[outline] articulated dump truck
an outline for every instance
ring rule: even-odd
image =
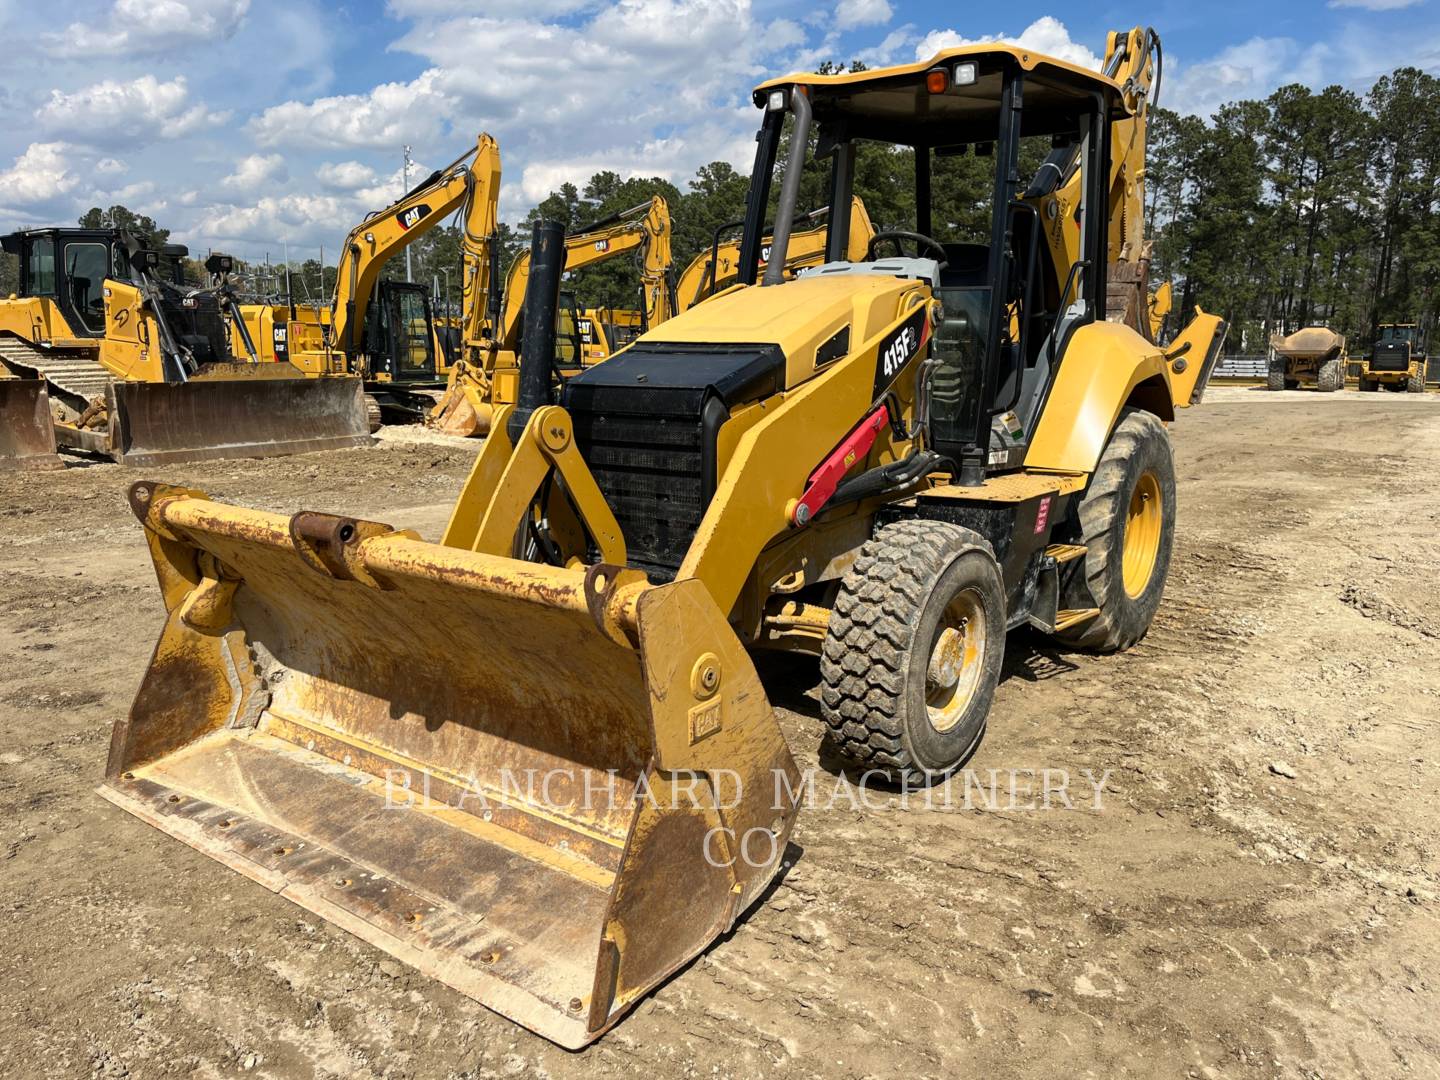
[[[220,503],[200,492],[143,481],[130,494],[153,556],[168,617],[130,715],[116,726],[101,794],[122,808],[557,1043],[575,1049],[601,1036],[648,992],[728,931],[783,869],[802,785],[750,652],[786,648],[819,657],[822,735],[847,770],[900,785],[941,783],[980,746],[1010,630],[1029,625],[1072,649],[1123,650],[1144,636],[1161,602],[1174,538],[1177,486],[1166,425],[1203,398],[1225,325],[1202,311],[1163,349],[1130,324],[1106,319],[1110,267],[1134,238],[1108,225],[1143,196],[1144,127],[1160,54],[1152,31],[1112,33],[1103,73],[992,42],[947,50],[922,63],[842,75],[797,74],[763,83],[753,94],[761,119],[736,285],[669,319],[556,391],[555,326],[566,237],[558,223],[534,225],[516,400],[500,405],[440,543],[380,522],[308,511],[288,517]],[[914,228],[875,232],[855,258],[846,214],[830,215],[824,261],[788,279],[787,253],[811,146],[826,156],[832,208],[851,206],[856,142],[864,138],[916,150]],[[979,146],[989,155],[988,226],[965,233],[926,198],[945,156]],[[1021,146],[1034,138],[1049,156],[1037,177],[1020,177]],[[777,173],[772,250],[759,272]]]
[[[1344,389],[1346,373],[1346,337],[1320,325],[1304,328],[1290,335],[1276,334],[1271,338],[1267,386],[1269,390],[1297,389],[1301,386],[1313,386],[1321,392],[1332,392]]]
[[[314,381],[289,364],[260,361],[228,282],[231,260],[220,254],[208,259],[209,286],[182,285],[165,277],[161,265],[187,254],[178,244],[155,252],[119,230],[55,229],[29,230],[2,238],[5,251],[20,257],[19,295],[0,301],[0,463],[18,467],[58,463],[55,446],[101,455],[128,465],[145,466],[211,458],[268,456],[370,444],[361,380],[337,373]],[[246,356],[232,354],[231,334],[244,342]]]

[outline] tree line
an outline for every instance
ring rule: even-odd
[[[1299,84],[1282,87],[1264,99],[1230,102],[1207,119],[1156,108],[1151,118],[1147,164],[1147,233],[1155,243],[1151,282],[1172,281],[1177,302],[1172,331],[1196,304],[1231,321],[1230,352],[1263,352],[1270,333],[1325,322],[1362,346],[1378,322],[1415,321],[1434,331],[1440,276],[1440,79],[1408,66],[1381,78],[1363,95],[1334,85],[1315,92]],[[538,203],[517,227],[500,225],[501,269],[528,245],[529,224],[540,217],[562,221],[571,232],[661,194],[670,206],[676,274],[744,214],[748,177],[725,161],[703,165],[682,187],[660,177],[623,177],[615,171],[596,172],[583,185],[563,184]],[[932,187],[935,227],[948,240],[986,240],[992,167],[982,144],[935,159]],[[904,148],[862,143],[858,150],[854,185],[877,229],[914,227],[913,153]],[[443,305],[459,308],[461,233],[457,224],[432,228],[411,247],[415,280],[435,284]],[[640,293],[635,260],[618,258],[573,274],[570,285],[585,306],[635,307]],[[323,302],[333,293],[335,268],[312,259],[291,264],[288,288],[299,302]],[[90,210],[79,223],[128,227],[161,244],[169,231],[123,207]],[[275,300],[287,287],[283,267],[242,263],[241,277],[255,295]],[[828,167],[812,160],[802,177],[800,207],[818,210],[826,199]],[[1049,142],[1029,139],[1022,148],[1022,176],[1039,164]],[[13,258],[0,269],[0,290],[13,290]],[[405,259],[396,257],[384,268],[387,276],[403,276]]]

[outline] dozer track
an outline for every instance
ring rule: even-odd
[[[47,382],[50,393],[78,411],[83,411],[88,404],[97,399],[104,400],[113,378],[92,354],[81,352],[46,352],[16,337],[0,336],[0,360],[18,376],[26,378],[42,378]]]

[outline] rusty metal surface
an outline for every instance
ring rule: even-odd
[[[575,1048],[599,1036],[652,988],[725,932],[777,871],[795,807],[774,805],[777,773],[797,789],[795,768],[745,651],[699,581],[652,587],[621,576],[607,588],[583,570],[549,567],[430,544],[371,522],[309,514],[291,518],[227,506],[174,489],[141,483],[131,501],[145,523],[170,616],[129,718],[117,725],[103,794],[114,803],[558,1043]],[[706,856],[733,852],[751,830],[762,841],[757,865]]]
[[[40,379],[0,379],[0,470],[45,470],[62,468],[63,464],[56,452],[56,442],[45,381]]]
[[[265,457],[371,445],[362,381],[355,377],[297,378],[267,378],[262,374],[254,377],[195,381],[180,385],[117,381],[112,384],[110,453],[123,464],[140,467],[186,461],[241,457]]]

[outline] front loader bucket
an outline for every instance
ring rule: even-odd
[[[46,383],[38,379],[0,379],[0,471],[59,469],[64,465],[58,456]]]
[[[179,385],[118,381],[112,383],[110,454],[123,464],[142,467],[206,459],[274,456],[372,445],[362,381],[359,377],[253,377],[198,379]]]
[[[123,808],[391,954],[565,1047],[578,1048],[599,1036],[650,990],[728,929],[778,872],[794,816],[798,775],[749,658],[703,586],[693,579],[653,588],[632,570],[548,567],[431,544],[376,523],[305,513],[290,518],[218,504],[196,493],[142,483],[132,488],[170,614],[129,716],[115,726],[102,795]]]

